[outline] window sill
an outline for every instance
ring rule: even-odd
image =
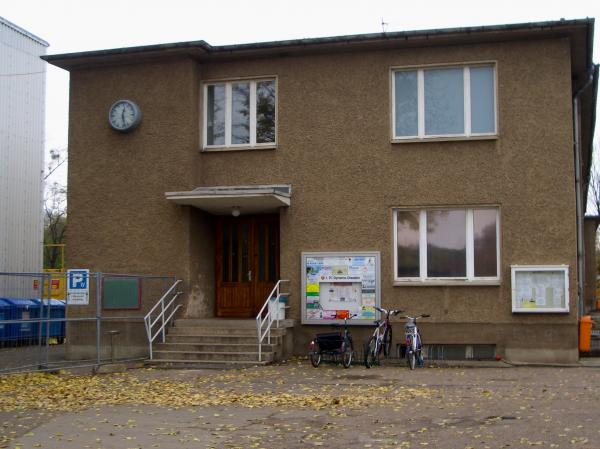
[[[418,286],[424,287],[441,286],[457,286],[461,287],[470,286],[501,286],[501,279],[495,280],[423,280],[425,281],[417,280],[412,280],[402,281],[396,280],[392,283],[394,287],[411,286],[411,287]]]
[[[246,151],[250,151],[273,150],[277,149],[277,144],[272,145],[256,146],[247,146],[225,147],[205,147],[201,149],[201,152],[227,152]]]
[[[394,144],[415,143],[437,142],[454,141],[469,141],[492,140],[498,140],[499,135],[495,134],[496,135],[482,135],[466,137],[467,136],[441,137],[435,137],[413,138],[402,139],[394,138],[391,139],[390,143]]]

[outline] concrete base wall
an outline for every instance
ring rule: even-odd
[[[449,344],[492,344],[496,346],[496,354],[511,362],[534,363],[577,363],[579,356],[577,348],[578,336],[578,325],[549,323],[531,324],[488,324],[482,323],[466,324],[444,323],[428,323],[422,322],[420,327],[424,343],[440,345]],[[148,357],[148,346],[143,322],[112,322],[103,324],[101,331],[101,358],[110,358],[110,337],[107,330],[119,330],[119,334],[114,339],[117,358]],[[71,360],[96,359],[96,331],[94,323],[69,323],[66,357]],[[307,354],[309,343],[317,333],[332,331],[330,326],[308,326],[298,324],[288,329],[283,339],[281,358],[286,359],[293,355],[303,356]],[[353,338],[355,350],[362,353],[362,348],[374,331],[374,326],[352,326],[350,330]],[[397,321],[393,326],[393,346],[403,341],[403,323]]]
[[[506,354],[505,359],[510,362],[524,363],[561,364],[568,364],[577,363],[579,359],[579,354],[577,349],[546,349],[516,348],[506,348]]]
[[[106,359],[111,357],[111,338],[107,331],[116,330],[120,333],[113,337],[115,349],[115,358],[120,359],[129,358],[148,357],[149,353],[147,338],[144,322],[137,321],[125,321],[103,322],[101,328],[100,348],[101,358]],[[67,324],[66,356],[67,360],[95,360],[97,356],[96,336],[97,332],[95,322],[73,322]]]
[[[577,350],[578,338],[578,328],[576,324],[564,324],[544,323],[534,324],[440,323],[428,323],[424,322],[419,324],[424,344],[434,344],[438,345],[451,344],[492,344],[496,346],[496,354],[509,361],[535,363],[576,363],[579,355]],[[317,333],[332,331],[330,326],[297,326],[295,330],[294,347],[294,355],[306,355],[308,351],[308,345]],[[374,331],[374,326],[352,326],[350,330],[353,340],[355,350],[361,350]],[[395,322],[392,327],[393,331],[393,346],[403,341],[404,336],[403,322]]]

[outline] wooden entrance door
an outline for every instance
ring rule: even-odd
[[[216,222],[216,316],[221,317],[255,317],[279,278],[279,217],[266,215],[239,217],[217,217]]]

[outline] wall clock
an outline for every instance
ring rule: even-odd
[[[117,101],[110,107],[108,117],[111,127],[116,130],[122,132],[129,132],[138,126],[142,118],[141,110],[137,104],[130,100],[122,99]]]

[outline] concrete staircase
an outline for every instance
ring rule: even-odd
[[[256,320],[252,319],[175,319],[173,327],[168,327],[168,332],[165,343],[155,343],[160,341],[160,336],[155,342],[153,349],[153,359],[147,362],[151,365],[167,368],[240,368],[267,364],[281,359],[283,354],[284,341],[288,328],[293,326],[293,320],[280,320],[280,328],[273,327],[271,331],[271,345],[265,339],[262,346],[262,360],[258,362],[258,350]]]

